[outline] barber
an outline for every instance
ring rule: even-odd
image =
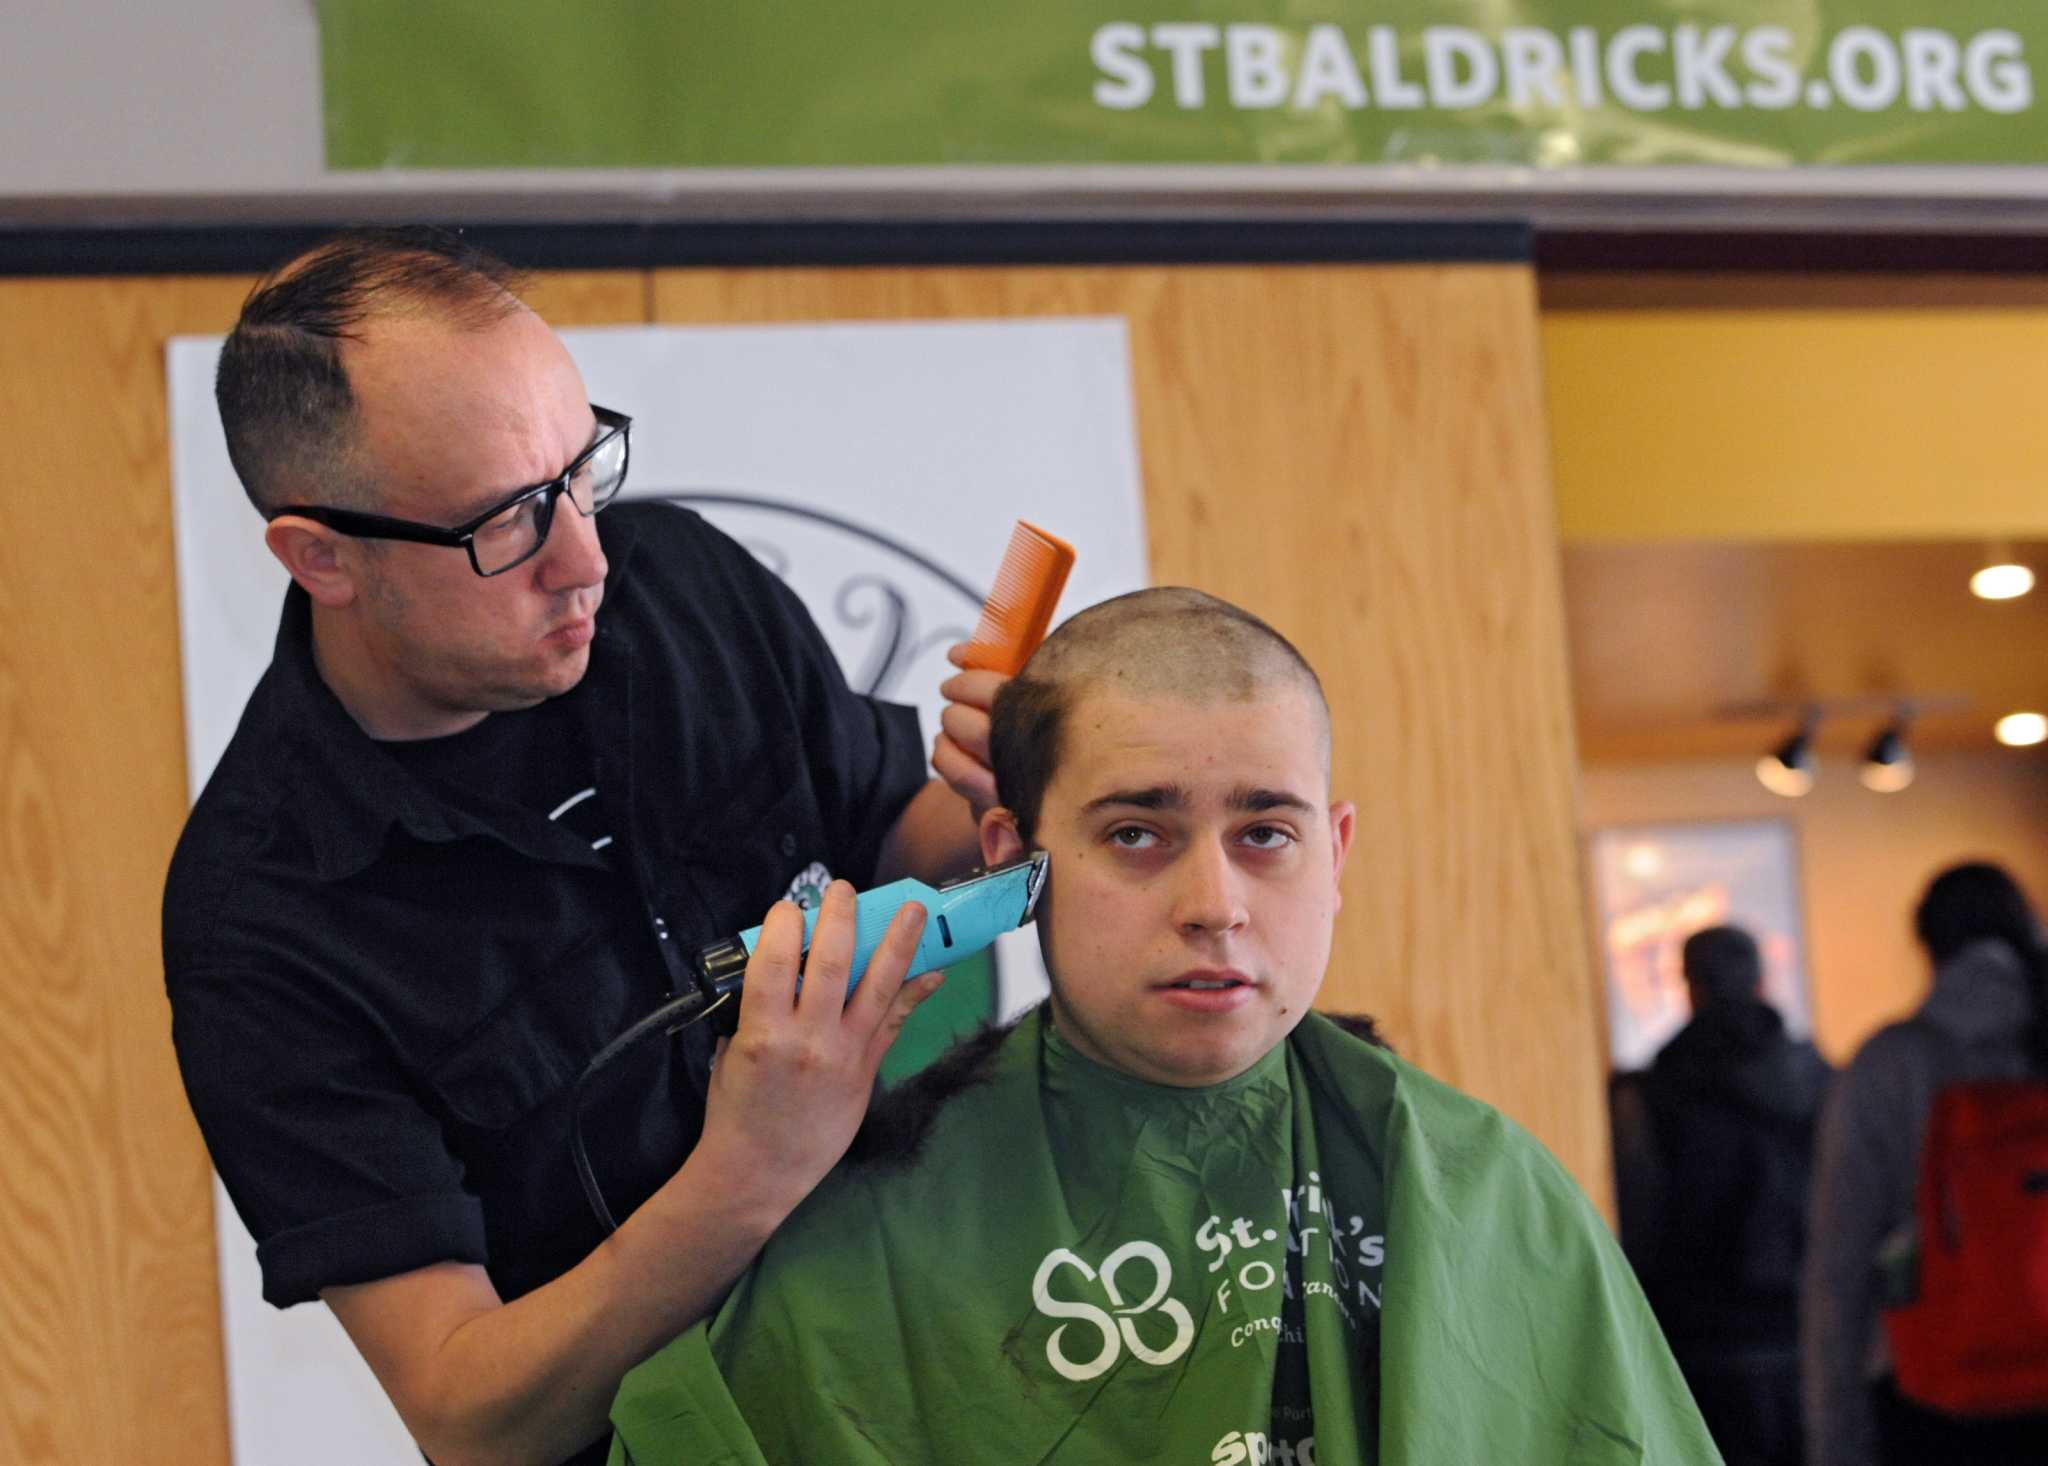
[[[266,1299],[280,1307],[321,1299],[337,1316],[424,1451],[437,1463],[601,1461],[608,1405],[625,1370],[702,1316],[851,1141],[888,1044],[937,978],[904,983],[917,913],[896,926],[848,1003],[853,888],[911,873],[933,880],[973,862],[976,807],[993,802],[985,752],[990,673],[955,676],[930,780],[914,712],[853,694],[800,602],[749,555],[688,510],[655,502],[612,507],[630,462],[631,422],[591,403],[567,349],[517,297],[509,268],[443,234],[407,231],[343,236],[290,261],[252,292],[222,354],[216,389],[233,464],[291,580],[271,662],[181,838],[165,891],[164,949],[176,1047],[191,1103],[233,1202],[256,1240]],[[569,1088],[595,1051],[685,983],[688,951],[760,920],[769,911],[732,1040],[715,1062],[702,1026],[636,1053],[589,1096],[583,1131],[619,1231],[606,1236],[587,1208],[569,1160]],[[823,913],[800,986],[801,917],[782,897],[825,887]]]

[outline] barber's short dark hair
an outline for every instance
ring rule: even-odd
[[[375,508],[375,486],[356,457],[357,405],[341,355],[341,342],[359,338],[364,324],[377,315],[409,311],[432,312],[460,327],[482,328],[517,310],[521,275],[510,266],[445,230],[412,228],[347,231],[316,245],[262,278],[250,293],[222,350],[214,385],[231,461],[253,505],[266,516],[293,498],[355,508]]]
[[[1110,686],[1133,695],[1183,696],[1198,701],[1216,697],[1248,699],[1276,681],[1295,680],[1309,692],[1321,720],[1326,766],[1328,750],[1328,710],[1319,678],[1297,648],[1264,620],[1222,599],[1185,587],[1156,587],[1113,598],[1078,612],[1045,640],[1017,676],[1000,687],[991,712],[990,753],[999,801],[1010,811],[1025,842],[1033,841],[1044,795],[1060,765],[1067,719],[1080,695],[1091,687]]]
[[[1714,1002],[1754,998],[1759,992],[1763,975],[1763,964],[1758,944],[1748,931],[1730,924],[1695,931],[1685,942],[1681,953],[1685,979],[1700,995]]]

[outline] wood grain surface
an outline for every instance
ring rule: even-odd
[[[224,1463],[229,1453],[209,1164],[184,1099],[169,1040],[158,936],[162,878],[188,806],[171,533],[164,344],[172,334],[224,332],[233,322],[247,279],[0,280],[0,452],[7,466],[5,529],[0,534],[0,1001],[0,1460],[11,1466],[72,1466],[93,1462]],[[640,274],[565,274],[536,281],[536,306],[561,325],[642,320],[648,283]]]
[[[1597,988],[1581,918],[1574,807],[1576,774],[1531,271],[1517,266],[677,271],[656,273],[655,315],[665,323],[1116,314],[1129,322],[1153,579],[1207,588],[1266,617],[1297,641],[1324,677],[1336,720],[1335,788],[1361,811],[1334,962],[1319,1005],[1379,1015],[1399,1047],[1433,1073],[1499,1105],[1547,1143],[1603,1206],[1610,1190]]]
[[[9,466],[7,532],[0,535],[0,795],[5,874],[0,886],[0,1284],[0,1353],[7,1382],[0,1414],[0,1457],[19,1464],[122,1460],[221,1462],[227,1449],[209,1171],[171,1054],[157,934],[163,874],[187,808],[171,534],[163,343],[172,334],[224,329],[244,292],[239,281],[59,281],[0,282],[1,452]]]

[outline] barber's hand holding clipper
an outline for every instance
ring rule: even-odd
[[[882,1059],[912,1011],[941,985],[938,971],[905,982],[927,915],[922,905],[907,903],[890,924],[850,998],[847,991],[856,933],[855,888],[835,880],[825,894],[808,954],[803,951],[804,921],[798,906],[784,900],[771,909],[745,972],[736,1034],[722,1042],[711,1078],[703,1134],[688,1165],[712,1171],[769,1229],[780,1222],[844,1155],[864,1115]]]

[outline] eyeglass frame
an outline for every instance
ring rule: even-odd
[[[603,431],[555,478],[516,490],[464,524],[446,527],[366,512],[319,505],[294,505],[277,508],[265,517],[269,522],[288,515],[306,518],[353,538],[384,539],[466,549],[474,573],[487,579],[515,568],[537,555],[548,541],[559,498],[568,493],[571,479],[615,437],[623,438],[624,452],[616,485],[602,500],[593,497],[593,507],[585,517],[592,517],[614,499],[625,481],[630,460],[630,416],[592,403],[590,409]],[[473,536],[492,520],[539,494],[548,496],[537,513],[538,531],[534,545],[512,561],[487,572],[479,564]]]

